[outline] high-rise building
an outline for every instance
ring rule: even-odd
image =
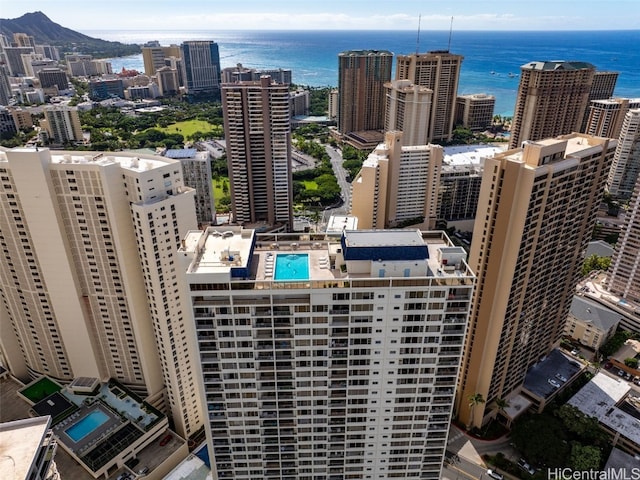
[[[224,68],[221,74],[222,83],[232,83],[248,81],[258,81],[261,76],[268,75],[277,83],[292,84],[292,71],[289,69],[257,69],[245,67],[239,62],[236,66]]]
[[[398,56],[396,66],[396,80],[407,79],[415,84],[429,88],[433,91],[432,105],[429,120],[429,126],[428,141],[441,140],[450,140],[453,132],[458,84],[463,57],[446,51],[433,51],[423,54],[417,54]]]
[[[394,80],[385,84],[386,98],[384,128],[385,132],[394,131],[399,131],[403,132],[402,139],[404,145],[426,145],[430,142],[428,138],[429,130],[429,116],[432,104],[433,92],[430,88],[415,85],[409,80]]]
[[[443,155],[442,147],[435,145],[421,145],[403,146],[403,132],[393,131],[385,133],[385,142],[379,145],[364,162],[360,171],[352,182],[351,214],[358,218],[358,228],[364,230],[390,228],[411,224],[420,224],[424,222],[431,228],[435,225],[437,214],[438,184]]]
[[[0,105],[4,106],[8,106],[13,96],[11,89],[11,84],[9,78],[9,73],[8,68],[5,64],[0,64]]]
[[[438,192],[438,203],[437,218],[449,221],[466,220],[475,218],[482,179],[482,168],[480,164],[455,165],[442,164]]]
[[[201,355],[196,365],[204,380],[203,400],[209,415],[206,432],[217,478],[310,480],[317,478],[409,478],[440,479],[455,388],[475,277],[465,263],[466,253],[441,233],[412,230],[346,231],[339,237],[309,240],[302,236],[263,234],[239,227],[212,228],[188,233],[180,253]]]
[[[157,70],[165,66],[165,59],[169,57],[180,57],[181,53],[180,46],[173,44],[169,46],[160,46],[158,42],[150,42],[141,48],[144,66],[145,75],[151,76],[155,74]]]
[[[163,66],[156,70],[156,77],[161,96],[172,96],[179,93],[180,86],[178,74],[178,70],[167,66]]]
[[[263,223],[269,226],[292,226],[292,187],[290,122],[288,85],[274,83],[269,76],[263,76],[260,81],[223,84],[222,91],[222,101],[227,148],[233,218],[235,222],[244,224]]]
[[[23,54],[29,55],[35,51],[32,47],[4,47],[3,50],[4,56],[11,76],[24,76],[26,73],[22,59]]]
[[[549,61],[535,61],[521,66],[520,80],[512,122],[510,148],[519,148],[524,141],[534,141],[580,131],[585,113],[587,109],[595,71],[595,66],[585,62]]]
[[[195,336],[181,299],[176,270],[177,252],[182,236],[196,226],[193,189],[185,187],[179,162],[139,153],[52,152],[47,149],[13,149],[0,154],[0,244],[3,252],[0,264],[0,321],[3,333],[0,346],[13,374],[23,379],[46,375],[66,384],[76,377],[113,378],[136,392],[155,406],[170,412],[179,435],[189,437],[203,425],[203,418],[197,382],[193,375]]]
[[[218,44],[213,41],[186,41],[181,46],[182,67],[186,84],[187,93],[192,94],[210,94],[215,98],[220,98],[220,64]]]
[[[54,144],[61,145],[70,142],[81,142],[83,139],[82,129],[77,108],[60,105],[46,106],[43,113],[45,117],[40,123],[42,127],[46,130],[50,142]]]
[[[467,95],[461,95],[457,97],[456,106],[456,117],[455,124],[474,131],[481,131],[485,130],[491,126],[493,119],[493,115],[495,104],[495,98],[493,95],[481,94],[471,94]]]
[[[584,252],[591,237],[608,170],[615,150],[616,141],[579,134],[572,134],[557,138],[525,143],[524,148],[513,149],[484,160],[484,169],[469,261],[478,278],[456,402],[458,417],[463,423],[479,427],[490,412],[495,412],[494,401],[509,397],[522,383],[528,368],[550,352],[560,339],[582,267]],[[479,393],[486,402],[469,408],[469,398]]]
[[[11,137],[17,133],[18,129],[13,115],[12,114],[11,110],[3,106],[0,106],[0,138],[7,138]]]
[[[588,118],[585,130],[585,134],[617,139],[620,135],[624,118],[629,110],[640,108],[640,98],[609,98],[611,99],[597,100],[590,102]]]
[[[25,33],[19,32],[15,32],[17,33],[13,33],[13,42],[16,47],[26,47],[35,48],[35,38]]]
[[[92,100],[98,101],[116,97],[121,99],[125,99],[124,88],[124,81],[120,78],[100,78],[100,79],[89,81],[89,95]]]
[[[352,132],[372,130],[382,130],[384,126],[385,93],[384,84],[391,80],[391,74],[393,55],[390,51],[372,50],[355,50],[341,52],[338,56],[339,63],[338,80],[338,129],[341,134],[345,135]]]
[[[333,89],[329,92],[328,99],[328,118],[331,120],[336,120],[338,115],[338,89]]]
[[[69,87],[69,81],[66,72],[59,68],[44,68],[37,73],[42,88],[45,89],[55,88],[60,91],[67,90]]]
[[[637,305],[640,304],[640,178],[639,176],[626,214],[624,227],[616,245],[612,262],[607,278],[608,289],[621,298]]]
[[[590,90],[589,99],[589,105],[591,105],[593,101],[608,99],[613,97],[616,84],[619,72],[607,71],[596,71],[594,75],[593,82]],[[588,124],[589,117],[588,110],[584,117],[580,132],[588,133],[586,129]],[[608,137],[611,138],[618,138],[616,137]]]
[[[617,147],[612,166],[607,181],[607,189],[610,194],[617,198],[626,199],[630,198],[637,180],[640,174],[640,108],[627,111],[622,125]]]

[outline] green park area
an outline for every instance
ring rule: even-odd
[[[215,206],[216,212],[222,213],[228,211],[230,204],[230,185],[229,178],[220,176],[212,179]]]
[[[222,135],[222,126],[212,124],[206,121],[193,119],[194,120],[181,121],[162,128],[160,127],[154,127],[157,129],[165,133],[172,134],[176,133],[181,134],[185,138],[191,137],[194,133],[199,132],[205,134],[209,133],[217,135]]]
[[[303,180],[302,183],[307,191],[311,191],[316,190],[318,189],[318,185],[315,181],[311,180]]]

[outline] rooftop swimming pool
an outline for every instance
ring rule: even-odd
[[[309,280],[309,254],[279,254],[276,255],[274,280],[279,281],[304,280]]]
[[[109,420],[109,416],[105,413],[99,410],[95,410],[70,427],[64,432],[76,443],[77,443],[92,432]]]

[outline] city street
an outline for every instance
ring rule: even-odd
[[[351,196],[351,184],[347,180],[347,173],[342,166],[343,161],[341,151],[328,145],[325,145],[325,149],[330,157],[333,170],[342,193],[343,204],[339,207],[326,209],[323,213],[322,224],[326,225],[330,216],[333,215],[345,215],[349,212]]]

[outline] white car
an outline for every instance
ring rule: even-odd
[[[487,472],[486,472],[489,477],[498,480],[504,480],[504,476],[490,469],[488,469]]]
[[[554,387],[556,388],[560,388],[560,385],[556,380],[552,379],[548,379],[548,383]]]
[[[531,475],[535,474],[535,469],[530,465],[526,462],[524,458],[522,458],[518,460],[518,466],[525,471]]]
[[[560,374],[561,373],[556,373],[554,377],[564,383],[565,382],[567,381],[567,378]]]

